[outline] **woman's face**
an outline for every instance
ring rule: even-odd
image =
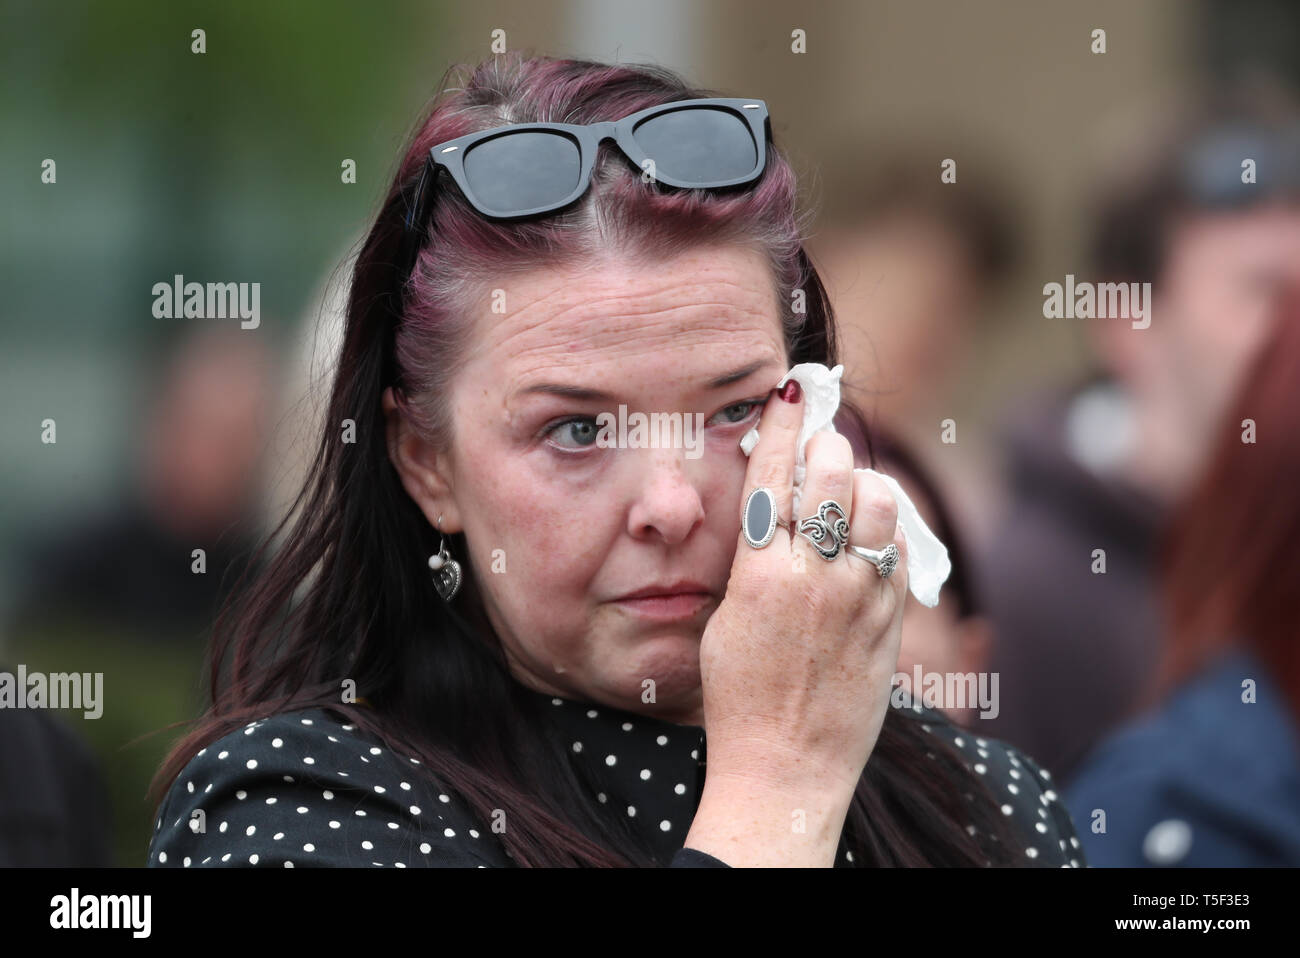
[[[431,523],[465,535],[471,555],[455,557],[471,566],[517,679],[538,691],[587,699],[675,721],[703,724],[699,668],[700,634],[724,593],[738,539],[746,460],[738,441],[758,420],[764,400],[788,368],[771,272],[761,254],[740,246],[714,246],[684,252],[672,260],[641,266],[615,257],[569,269],[544,269],[509,279],[483,300],[468,355],[450,390],[455,434],[450,449],[436,450],[394,417],[388,393],[390,453],[408,491]],[[634,414],[676,415],[682,430],[647,429],[639,442],[633,432]],[[684,580],[696,595],[667,600],[620,601],[637,590],[673,588]],[[605,448],[597,438],[606,413],[616,440],[622,403],[629,441],[621,447]]]

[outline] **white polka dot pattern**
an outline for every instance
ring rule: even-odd
[[[189,762],[170,789],[157,821],[147,864],[182,867],[404,867],[433,866],[466,867],[510,866],[501,844],[490,839],[491,830],[473,818],[466,806],[417,776],[410,756],[398,755],[321,709],[282,714],[259,720],[218,740]]]
[[[953,724],[944,713],[912,704],[900,710],[921,722],[922,729],[950,745],[984,786],[990,790],[1002,813],[1020,837],[1020,847],[1010,852],[998,847],[971,827],[967,830],[977,839],[995,864],[1004,862],[1012,855],[1024,855],[1022,864],[1034,867],[1086,867],[1073,822],[1052,786],[1051,775],[1026,754],[999,740],[987,738]],[[973,800],[973,792],[966,795]]]
[[[497,835],[448,788],[431,783],[413,756],[397,754],[323,709],[311,709],[261,719],[231,733],[199,752],[172,783],[156,823],[147,864],[166,867],[508,867],[514,864]],[[592,786],[592,808],[607,818],[620,817],[624,828],[632,828],[655,864],[678,866],[723,864],[700,854],[681,854],[704,782],[706,745],[703,728],[674,724],[616,709],[533,693],[561,739],[565,756]],[[964,759],[973,780],[988,788],[1020,840],[1014,852],[992,846],[971,826],[966,827],[991,857],[1024,856],[1017,863],[1038,867],[1085,866],[1075,830],[1047,772],[1014,748],[954,726],[943,713],[909,704],[895,707]],[[842,837],[835,867],[860,867]]]

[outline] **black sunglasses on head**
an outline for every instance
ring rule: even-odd
[[[599,145],[611,139],[647,180],[678,188],[723,188],[755,181],[764,170],[770,131],[768,108],[762,99],[705,98],[669,102],[642,110],[616,121],[576,124],[540,122],[508,125],[467,134],[432,147],[405,216],[403,267],[408,274],[430,207],[429,195],[440,167],[448,172],[468,202],[484,217],[496,220],[513,220],[554,212],[575,203],[587,190]]]

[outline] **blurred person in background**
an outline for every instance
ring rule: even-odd
[[[965,540],[934,480],[904,443],[882,426],[872,426],[869,445],[850,417],[839,417],[835,428],[849,437],[858,467],[868,467],[873,453],[879,470],[895,478],[910,498],[925,522],[947,549],[953,568],[941,591],[938,605],[929,609],[910,594],[906,598],[897,671],[907,677],[903,684],[911,691],[914,666],[920,665],[923,673],[937,673],[942,676],[985,673],[994,641],[990,622],[984,613],[967,571],[970,554]],[[943,702],[938,707],[957,723],[979,731],[979,699],[971,698],[961,708],[954,702]]]
[[[950,144],[903,149],[877,161],[882,138],[876,133],[868,141],[847,141],[828,151],[823,167],[823,203],[810,251],[825,273],[828,291],[841,318],[845,392],[873,413],[873,421],[895,432],[942,481],[942,490],[956,514],[979,536],[996,494],[976,443],[944,446],[942,460],[931,459],[943,418],[951,417],[956,389],[967,369],[982,322],[1020,258],[1019,219],[1010,193],[993,171],[1001,167]],[[954,154],[961,162],[955,183],[941,180],[941,159]]]
[[[21,591],[11,625],[15,632],[70,619],[146,641],[193,642],[196,654],[223,596],[223,571],[251,546],[272,391],[271,357],[264,338],[232,327],[196,326],[170,356],[146,412],[127,498],[98,516],[78,516],[48,540],[33,543],[25,564],[30,578]],[[195,573],[192,551],[204,549],[206,573]]]
[[[135,863],[153,825],[144,793],[167,743],[159,737],[140,742],[140,736],[192,714],[199,701],[204,647],[217,611],[257,533],[262,451],[272,410],[273,357],[264,335],[207,321],[192,326],[167,352],[140,421],[127,497],[92,515],[70,515],[64,528],[31,545],[23,565],[28,578],[6,632],[6,659],[34,670],[102,673],[106,704],[98,720],[70,719],[74,729],[35,728],[5,744],[16,766],[26,768],[27,799],[9,798],[22,831],[59,820],[63,809],[88,807],[90,792],[70,797],[63,783],[88,776],[68,740],[74,734],[85,739],[104,770],[114,830],[112,837],[117,861]],[[205,572],[195,572],[194,549],[205,550]],[[39,743],[63,743],[38,762]],[[69,853],[47,843],[52,862]],[[0,781],[0,791],[9,790],[12,777]],[[40,822],[29,816],[44,807]]]
[[[1095,372],[1055,394],[1025,397],[1007,426],[1009,506],[999,530],[985,545],[974,569],[982,576],[997,639],[990,668],[1000,674],[1002,709],[989,732],[1025,747],[1067,782],[1085,752],[1130,711],[1155,664],[1160,626],[1151,577],[1156,538],[1170,503],[1199,471],[1227,401],[1265,332],[1270,305],[1286,279],[1300,276],[1300,120],[1291,99],[1254,88],[1230,89],[1214,100],[1194,100],[1190,110],[1168,112],[1168,130],[1145,126],[1139,135],[1119,141],[1149,150],[1138,159],[1115,147],[1125,175],[1107,180],[1093,206],[1091,274],[1079,280],[1153,284],[1148,327],[1135,328],[1129,316],[1083,319],[1096,356]],[[1258,180],[1243,183],[1243,161],[1254,160]]]
[[[1243,388],[1217,430],[1210,465],[1172,515],[1159,555],[1161,594],[1169,621],[1145,714],[1094,750],[1067,791],[1067,804],[1079,828],[1090,864],[1108,866],[1300,866],[1300,589],[1300,496],[1295,495],[1300,460],[1300,286],[1296,286],[1278,311],[1271,339],[1243,381]]]

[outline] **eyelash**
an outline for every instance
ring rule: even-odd
[[[542,437],[549,437],[557,431],[574,423],[590,423],[598,430],[594,417],[572,416],[549,425],[543,430]],[[761,397],[756,399],[741,401],[731,404],[723,409],[721,413],[742,406],[755,407],[760,413],[766,402],[768,397]],[[570,447],[551,445],[566,455],[579,455],[584,454],[586,450],[600,448],[595,446],[593,441],[593,445],[585,446]],[[728,426],[740,425],[755,415],[752,408],[744,418],[722,424]]]

